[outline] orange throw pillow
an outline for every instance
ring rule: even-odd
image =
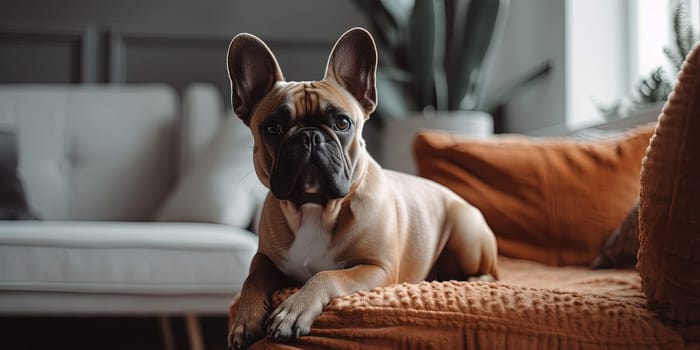
[[[700,342],[700,45],[698,43],[687,57],[678,76],[674,90],[663,109],[656,132],[651,141],[642,165],[641,182],[639,228],[640,247],[637,266],[642,278],[642,285],[651,306],[660,315],[680,327],[688,327],[684,332],[686,338]]]
[[[443,132],[424,132],[418,135],[414,145],[414,153],[420,175],[445,185],[480,209],[496,235],[500,253],[507,256],[532,260],[552,265],[589,265],[597,255],[610,234],[622,223],[637,199],[639,192],[639,177],[642,159],[654,126],[650,124],[630,131],[623,136],[596,142],[581,142],[565,139],[537,139],[520,136],[498,136],[484,140],[462,138]]]

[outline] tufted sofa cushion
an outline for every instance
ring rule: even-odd
[[[26,187],[30,207],[43,219],[74,220],[149,220],[172,185],[176,158],[175,149],[178,117],[178,100],[174,90],[162,85],[128,86],[105,85],[43,86],[25,85],[17,86],[0,86],[0,128],[16,131],[19,145],[19,173]]]

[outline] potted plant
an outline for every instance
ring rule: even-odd
[[[493,132],[492,116],[482,110],[484,77],[488,55],[495,39],[503,29],[508,0],[473,0],[469,1],[443,0],[355,0],[356,5],[367,15],[379,52],[379,65],[377,73],[377,90],[379,103],[375,113],[382,120],[382,148],[380,152],[380,161],[384,167],[415,173],[411,152],[411,147],[416,131],[425,128],[447,129],[453,132],[485,137]]]

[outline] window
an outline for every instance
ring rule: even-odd
[[[617,1],[603,0],[568,0],[566,12],[566,79],[567,93],[566,110],[568,128],[575,128],[604,121],[603,115],[598,108],[602,106],[608,107],[623,99],[628,99],[634,96],[636,88],[642,79],[649,76],[660,65],[673,82],[675,79],[673,66],[662,50],[673,43],[672,17],[674,10],[680,2],[685,3],[696,32],[700,23],[700,0],[621,0]]]

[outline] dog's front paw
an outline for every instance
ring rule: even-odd
[[[469,282],[495,282],[496,280],[493,275],[487,274],[483,274],[485,275],[471,276],[466,280]]]
[[[232,327],[229,331],[228,338],[228,345],[229,349],[244,349],[265,335],[264,322],[265,313],[264,309],[260,310],[245,310],[241,309]]]
[[[323,308],[322,304],[311,301],[304,301],[305,299],[299,297],[298,293],[291,296],[280,305],[277,308],[270,316],[268,320],[268,329],[267,327],[268,336],[277,341],[286,341],[297,338],[309,334],[314,321],[320,314]]]

